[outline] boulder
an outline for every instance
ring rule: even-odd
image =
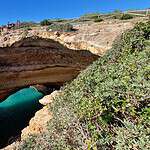
[[[61,94],[61,91],[58,91],[56,90],[54,91],[49,95],[44,96],[43,98],[38,101],[43,105],[47,105],[52,103],[53,99],[57,96]]]

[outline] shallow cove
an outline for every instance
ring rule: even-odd
[[[0,103],[0,148],[2,148],[5,146],[6,146],[11,143],[10,139],[12,139],[18,135],[22,134],[21,133],[21,130],[27,126],[29,122],[30,119],[34,116],[35,112],[42,108],[42,106],[39,102],[39,98],[40,99],[45,95],[33,88],[25,88],[21,90],[10,96],[4,101]]]

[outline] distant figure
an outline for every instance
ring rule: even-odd
[[[20,27],[21,23],[18,19],[15,25],[16,27]]]
[[[37,111],[41,108],[42,108],[42,106],[39,102],[39,101],[44,95],[46,91],[46,87],[42,86],[37,85],[39,86],[34,86],[27,88],[25,88],[8,97],[6,100],[0,103],[0,148],[4,147],[7,143],[9,139],[9,138],[17,136],[24,127],[28,125],[28,123],[31,118],[35,113]]]

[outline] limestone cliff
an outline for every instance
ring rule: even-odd
[[[37,84],[41,84],[62,85],[64,82],[69,81],[76,77],[80,72],[80,71],[84,69],[95,60],[99,57],[87,51],[77,51],[69,49],[63,46],[58,42],[48,39],[44,39],[36,37],[29,38],[25,39],[13,44],[12,47],[0,48],[0,94],[2,98],[2,93],[8,93],[4,91],[12,89],[19,88],[30,85]]]
[[[3,33],[0,37],[0,47],[3,47],[10,46],[17,41],[19,41],[24,38],[29,37],[36,36],[48,39],[52,39],[59,42],[70,49],[81,50],[88,50],[96,54],[101,55],[107,50],[111,48],[113,42],[117,36],[118,36],[126,30],[130,29],[134,26],[136,22],[143,20],[143,18],[137,18],[125,21],[115,20],[106,20],[102,22],[98,23],[92,23],[88,22],[73,25],[76,30],[75,32],[67,32],[69,33],[59,32],[60,33],[55,32],[47,31],[47,27],[35,27],[31,29],[33,30],[25,30],[21,29],[15,30],[11,30]]]

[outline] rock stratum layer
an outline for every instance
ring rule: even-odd
[[[33,27],[32,30],[26,30],[22,29],[12,30],[5,32],[1,33],[0,38],[0,47],[3,47],[10,46],[14,43],[26,37],[38,36],[39,37],[48,39],[52,39],[59,42],[70,49],[80,50],[81,49],[88,50],[95,54],[102,55],[109,49],[111,48],[114,40],[125,31],[132,28],[137,22],[142,20],[146,18],[141,17],[143,18],[137,18],[129,20],[124,21],[120,20],[106,20],[102,22],[98,23],[89,22],[79,23],[75,24],[74,26],[75,32],[66,32],[68,33],[62,32],[57,33],[55,32],[47,31],[47,26],[45,27]]]
[[[48,39],[44,39],[36,37],[31,38],[27,38],[22,40],[15,43],[10,47],[4,48],[0,48],[0,93],[1,97],[8,95],[7,91],[14,90],[15,88],[19,88],[30,85],[37,84],[47,84],[58,85],[71,80],[77,76],[80,72],[80,71],[84,69],[95,60],[99,57],[87,51],[82,50],[78,51],[69,49],[63,46],[58,42]]]

